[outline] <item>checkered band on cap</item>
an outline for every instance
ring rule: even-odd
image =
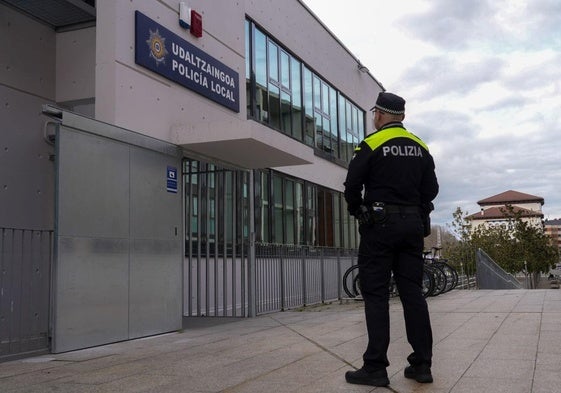
[[[392,93],[384,92],[380,92],[375,105],[373,109],[375,108],[388,113],[397,115],[405,113],[405,101],[403,98]]]

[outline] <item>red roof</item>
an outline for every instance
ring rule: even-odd
[[[485,209],[480,212],[467,216],[466,219],[471,220],[480,220],[501,219],[505,219],[508,215],[508,210],[504,207],[490,207],[492,208]],[[543,213],[527,209],[521,208],[513,205],[513,213],[521,213],[521,217],[543,217]]]
[[[542,197],[519,192],[513,190],[509,190],[504,192],[481,200],[477,202],[480,206],[499,204],[516,204],[532,202],[537,203],[544,204],[544,200]]]

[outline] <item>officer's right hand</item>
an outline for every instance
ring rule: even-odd
[[[363,205],[360,205],[360,206],[354,215],[355,217],[358,221],[360,225],[367,224],[371,224],[372,222],[372,216],[367,207]]]

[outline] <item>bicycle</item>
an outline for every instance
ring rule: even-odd
[[[439,294],[448,292],[456,287],[458,283],[458,274],[455,268],[450,265],[447,259],[442,258],[440,254],[441,247],[432,247],[431,251],[423,251],[423,258],[426,266],[433,270],[438,277],[439,283],[438,288],[435,292],[434,296]]]
[[[358,269],[358,265],[351,265],[345,272],[343,276],[343,290],[349,298],[361,298],[360,287],[360,282]],[[430,296],[434,293],[436,286],[436,282],[433,273],[428,269],[423,269],[422,292],[424,297]],[[393,274],[392,275],[389,284],[388,289],[390,296],[394,297],[399,295]]]

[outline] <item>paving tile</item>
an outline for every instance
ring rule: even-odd
[[[502,379],[506,378],[513,379],[519,379],[530,380],[533,378],[534,364],[534,360],[501,359],[485,359],[477,358],[466,372],[465,377],[492,378],[498,378]]]
[[[496,378],[490,377],[487,378],[471,376],[472,377],[462,377],[454,387],[450,391],[450,393],[500,393],[526,393],[531,392],[531,380],[519,379]],[[548,392],[553,393],[554,391]]]
[[[141,392],[145,393],[276,392],[304,393],[355,392],[507,393],[555,393],[561,391],[561,291],[542,289],[536,290],[455,290],[428,300],[434,335],[433,384],[419,384],[403,376],[407,355],[412,351],[405,334],[402,305],[397,297],[390,300],[391,339],[388,355],[389,361],[390,389],[348,384],[343,377],[346,371],[362,365],[362,355],[367,343],[363,304],[358,302],[337,302],[251,318],[189,319],[183,331],[61,354],[50,354],[0,364],[0,393],[115,393]]]

